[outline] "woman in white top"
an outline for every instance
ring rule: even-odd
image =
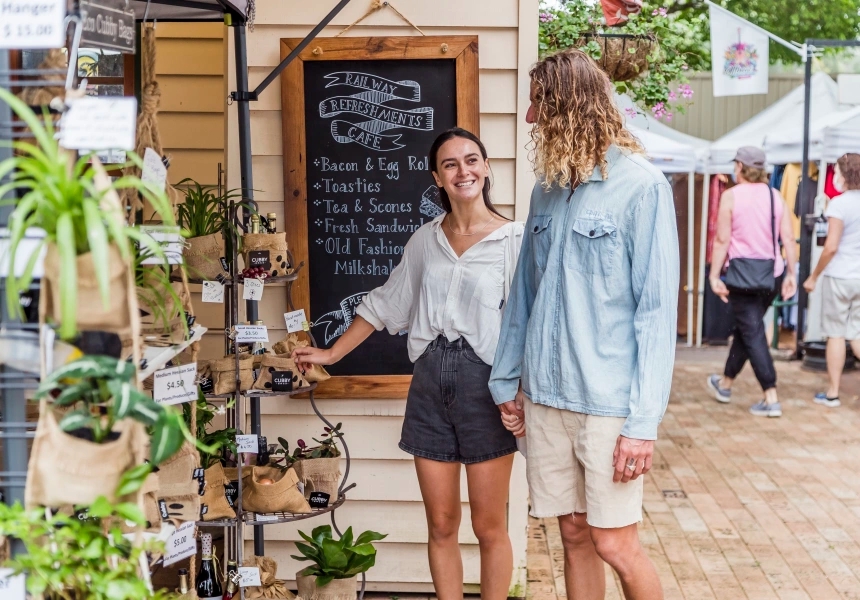
[[[490,200],[490,172],[486,149],[477,137],[462,129],[451,129],[437,138],[429,153],[429,163],[446,212],[418,230],[407,243],[402,260],[383,286],[370,292],[357,309],[356,319],[331,349],[299,348],[292,355],[301,369],[304,364],[334,364],[376,331],[386,328],[392,335],[409,329],[408,352],[415,365],[407,403],[400,448],[413,455],[426,512],[429,532],[429,562],[437,597],[441,600],[458,600],[463,598],[463,569],[458,540],[461,511],[460,484],[461,463],[466,465],[472,525],[481,550],[481,593],[483,600],[506,599],[514,562],[506,524],[506,507],[514,452],[517,448],[514,436],[506,430],[487,386],[499,336],[503,308],[522,239],[523,224],[510,222],[496,211]]]
[[[827,339],[826,354],[827,367],[830,383],[826,393],[817,393],[814,402],[831,407],[838,407],[841,403],[839,399],[840,380],[846,357],[846,339],[850,341],[854,355],[860,358],[860,154],[849,153],[842,156],[835,167],[834,184],[837,190],[844,192],[830,201],[824,215],[828,218],[828,233],[822,254],[814,271],[803,285],[809,293],[814,291],[819,277],[823,274],[822,291],[822,332]]]

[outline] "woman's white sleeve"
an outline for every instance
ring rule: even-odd
[[[420,283],[421,261],[420,250],[413,242],[414,236],[404,248],[404,254],[398,266],[393,270],[385,284],[369,292],[357,308],[355,313],[372,324],[378,332],[385,328],[394,336],[410,327],[412,310]]]

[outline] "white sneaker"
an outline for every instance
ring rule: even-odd
[[[828,398],[825,393],[817,393],[814,397],[814,403],[832,408],[841,406],[841,402],[838,397],[832,398]]]
[[[777,402],[772,404],[768,404],[763,400],[753,406],[748,410],[752,415],[768,417],[782,417],[781,403]]]

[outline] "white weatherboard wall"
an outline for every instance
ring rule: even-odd
[[[528,128],[524,120],[528,105],[528,70],[537,59],[538,0],[395,0],[395,6],[428,35],[479,35],[481,136],[488,149],[495,178],[494,198],[502,213],[524,221],[534,180],[527,158]],[[350,481],[358,484],[346,505],[336,512],[340,528],[352,525],[357,531],[371,529],[390,534],[379,546],[377,566],[370,572],[368,590],[391,592],[432,591],[427,558],[427,528],[412,458],[397,448],[406,400],[362,400],[346,399],[320,401],[320,409],[334,422],[342,422],[353,456]],[[255,31],[247,34],[250,88],[254,88],[280,60],[280,39],[303,37],[333,8],[336,0],[257,0]],[[276,80],[251,107],[252,148],[255,197],[262,212],[276,212],[281,230],[284,212],[280,84]],[[322,428],[307,401],[280,399],[263,402],[263,433],[270,438],[308,439]],[[525,596],[527,497],[524,461],[518,455],[513,476],[508,525],[513,539],[516,571],[510,595]],[[290,559],[299,528],[305,531],[330,521],[322,517],[295,525],[266,526],[266,554],[279,561],[278,577],[292,580],[301,564]],[[374,14],[344,35],[355,37],[421,35],[388,8]],[[479,555],[477,541],[471,530],[464,473],[462,486],[463,522],[460,533],[467,591],[476,592],[479,579]],[[285,289],[267,288],[260,310],[273,342],[284,338]],[[228,186],[240,187],[235,105],[228,107]],[[354,0],[321,35],[333,37],[368,11],[371,0]],[[232,37],[229,33],[230,89],[235,89]]]

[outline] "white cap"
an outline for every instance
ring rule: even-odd
[[[201,535],[202,556],[212,556],[212,534],[206,533]]]

